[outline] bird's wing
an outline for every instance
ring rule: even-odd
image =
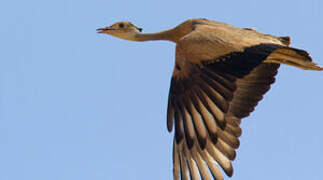
[[[239,126],[242,119],[250,114],[274,81],[280,64],[286,64],[305,69],[318,70],[323,70],[313,62],[309,54],[305,51],[288,47],[287,43],[276,37],[252,31],[214,23],[214,25],[197,25],[193,31],[177,42],[176,51],[176,62],[172,77],[168,103],[167,122],[168,131],[171,131],[175,123],[175,131],[173,157],[174,163],[174,179],[197,179],[201,176],[203,180],[211,179],[210,172],[216,180],[223,179],[219,165],[228,176],[232,176],[233,170],[231,162],[237,156],[235,151],[239,146],[239,137],[242,131]]]
[[[279,64],[262,63],[271,52],[282,46],[273,44],[261,44],[249,47],[237,52],[231,52],[224,55],[203,61],[198,62],[192,59],[191,52],[187,52],[185,48],[181,48],[181,42],[178,42],[176,53],[176,63],[171,82],[168,104],[167,120],[168,130],[172,131],[173,124],[175,124],[175,131],[173,155],[174,171],[174,179],[176,180],[180,178],[185,179],[211,179],[211,175],[218,180],[223,178],[219,165],[228,176],[232,176],[233,170],[231,163],[235,158],[236,154],[235,149],[239,148],[239,140],[238,138],[241,134],[240,123],[240,119],[249,115],[257,104],[262,98],[264,93],[270,88],[270,84],[274,82]],[[203,40],[199,39],[199,44],[204,43]]]

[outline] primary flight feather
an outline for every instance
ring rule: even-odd
[[[170,132],[175,126],[175,132],[173,150],[173,174],[175,180],[181,179],[206,180],[211,179],[222,180],[223,177],[219,165],[228,177],[232,177],[233,169],[231,162],[236,156],[236,149],[240,146],[239,137],[242,132],[240,125],[241,119],[249,115],[274,82],[280,64],[285,64],[308,70],[323,70],[323,68],[316,65],[306,51],[289,47],[290,41],[289,37],[277,37],[261,33],[249,28],[239,28],[224,23],[203,19],[190,19],[174,28],[156,33],[141,33],[142,29],[129,22],[119,22],[107,27],[99,28],[97,32],[111,35],[123,39],[133,41],[166,40],[176,43],[176,59],[169,94],[167,114],[167,127]]]

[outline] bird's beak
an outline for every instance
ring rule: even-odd
[[[96,29],[98,33],[104,33],[111,30],[116,30],[110,27],[103,27],[105,28],[100,28]]]

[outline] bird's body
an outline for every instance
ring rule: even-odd
[[[289,37],[277,37],[261,33],[249,28],[239,28],[223,23],[202,19],[190,19],[172,29],[156,33],[146,34],[141,33],[141,29],[128,22],[120,22],[108,27],[99,29],[101,33],[109,34],[123,39],[135,41],[160,40],[168,40],[176,43],[176,59],[171,84],[168,103],[167,122],[168,131],[171,131],[175,123],[175,132],[173,158],[174,166],[174,179],[200,179],[211,179],[210,172],[215,179],[224,179],[218,166],[219,164],[228,176],[232,176],[233,170],[231,162],[237,156],[235,151],[239,146],[239,137],[241,133],[240,125],[241,119],[249,115],[274,81],[280,64],[286,64],[309,70],[323,70],[322,68],[313,63],[308,53],[305,51],[289,47]]]

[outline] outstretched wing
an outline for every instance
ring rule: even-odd
[[[174,179],[200,179],[201,176],[203,180],[211,179],[211,175],[218,180],[223,179],[219,165],[228,176],[232,176],[233,172],[231,161],[235,159],[236,154],[235,150],[239,147],[239,137],[242,132],[240,128],[241,119],[250,114],[274,81],[280,64],[292,65],[302,69],[323,70],[313,62],[309,54],[305,51],[288,47],[290,38],[281,38],[263,34],[253,31],[237,28],[226,24],[208,21],[204,21],[200,23],[195,23],[194,30],[178,41],[176,48],[176,63],[171,82],[168,105],[167,120],[167,128],[171,132],[175,123],[175,131],[173,155],[174,171]]]
[[[212,60],[203,61],[199,64],[192,63],[188,61],[184,63],[176,65],[172,79],[169,96],[167,121],[168,125],[168,130],[171,131],[173,126],[173,120],[175,120],[175,133],[173,154],[174,170],[174,179],[201,179],[211,179],[210,173],[216,179],[224,179],[218,165],[221,167],[228,176],[232,176],[233,172],[231,161],[235,159],[236,154],[235,149],[239,148],[239,137],[242,131],[239,126],[241,118],[248,116],[254,109],[257,104],[262,98],[264,93],[268,91],[275,78],[279,64],[262,63],[271,52],[282,46],[273,44],[261,44],[244,49],[245,50],[241,52],[230,53]],[[178,56],[185,56],[184,52],[176,52],[182,54]]]

